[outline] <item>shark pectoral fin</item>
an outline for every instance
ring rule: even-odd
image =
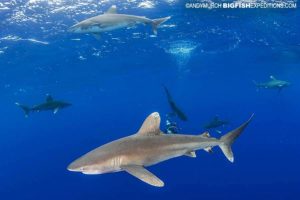
[[[195,158],[196,158],[196,154],[195,151],[190,151],[192,152],[188,152],[183,155],[190,157]]]
[[[92,35],[93,35],[95,39],[100,40],[101,40],[101,35],[98,33],[92,33]]]
[[[53,112],[53,114],[56,114],[59,110],[59,108],[55,108]]]
[[[160,135],[162,134],[160,130],[160,124],[161,120],[160,116],[158,112],[153,112],[155,113],[150,114],[143,123],[141,127],[137,133],[137,135],[146,136],[151,136]]]
[[[144,182],[149,184],[153,186],[159,187],[163,187],[164,186],[164,182],[162,181],[157,177],[149,171],[142,166],[136,165],[131,165],[129,166],[122,166],[121,168],[130,174],[134,176]]]

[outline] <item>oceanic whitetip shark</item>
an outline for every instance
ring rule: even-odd
[[[212,129],[217,128],[221,126],[223,126],[229,124],[229,121],[223,120],[222,120],[217,116],[215,116],[211,121],[204,125],[204,128],[207,129]]]
[[[100,38],[100,33],[105,32],[111,31],[117,29],[128,27],[131,27],[137,24],[148,24],[152,26],[153,33],[157,35],[157,29],[159,25],[171,18],[167,17],[155,19],[150,19],[143,16],[130,15],[124,14],[118,14],[117,11],[117,7],[114,5],[108,9],[108,11],[103,14],[87,19],[76,24],[69,28],[70,33],[71,32],[78,33],[89,33],[93,34],[96,38]]]
[[[276,79],[272,74],[270,77],[271,80],[267,82],[263,83],[258,83],[254,81],[254,83],[258,88],[273,89],[278,89],[279,91],[286,87],[290,86],[291,83],[287,81],[281,80]]]
[[[22,108],[25,114],[25,117],[28,117],[29,113],[32,112],[48,111],[49,110],[53,111],[54,114],[56,114],[60,109],[65,108],[72,105],[72,104],[65,102],[57,100],[54,100],[51,95],[47,94],[46,100],[45,102],[31,107],[24,105],[21,104],[17,102],[15,104],[21,108]]]
[[[166,160],[184,155],[192,157],[196,157],[195,151],[201,149],[208,150],[215,146],[219,146],[229,161],[233,162],[234,160],[233,154],[231,148],[232,144],[251,121],[253,114],[250,119],[234,130],[226,134],[219,139],[213,138],[206,132],[200,135],[167,134],[164,134],[160,129],[160,121],[161,121],[159,113],[155,112],[148,116],[137,133],[130,136],[119,139],[99,147],[91,151],[74,161],[68,166],[68,170],[71,171],[80,172],[84,174],[100,174],[114,172],[125,171],[139,179],[153,186],[161,187],[164,186],[164,182],[145,168],[145,167],[153,165]]]

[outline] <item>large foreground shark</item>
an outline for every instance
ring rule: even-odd
[[[160,129],[160,121],[161,121],[159,113],[155,112],[148,116],[137,133],[130,136],[119,139],[99,147],[93,150],[71,163],[68,167],[69,171],[81,172],[84,174],[100,174],[114,172],[125,171],[139,179],[151,185],[159,187],[164,186],[164,182],[146,169],[145,167],[150,166],[169,159],[180,156],[185,155],[192,157],[196,157],[195,151],[201,149],[207,149],[215,146],[219,146],[229,161],[233,162],[234,160],[233,154],[231,148],[232,144],[247,126],[252,118],[252,117],[236,129],[230,132],[218,139],[210,137],[208,133],[198,135],[164,134]]]
[[[169,19],[170,19],[170,17],[166,17],[157,19],[151,19],[141,16],[132,15],[120,14],[117,13],[117,8],[114,4],[108,11],[101,15],[96,16],[85,20],[78,23],[69,28],[70,33],[71,32],[78,33],[89,33],[93,34],[96,38],[99,38],[99,34],[103,32],[107,32],[113,30],[127,27],[131,27],[137,24],[148,24],[152,26],[152,31],[153,29],[154,34],[157,34],[157,30],[158,26]]]
[[[32,107],[26,106],[19,103],[14,103],[21,108],[22,108],[25,113],[25,117],[28,117],[29,113],[32,112],[37,112],[51,110],[55,114],[61,109],[66,107],[71,106],[71,104],[66,102],[55,100],[49,95],[47,95],[46,100],[46,102],[36,105]]]
[[[278,89],[279,91],[284,88],[290,86],[290,82],[282,80],[280,80],[276,79],[272,74],[270,77],[271,80],[267,82],[263,83],[258,83],[254,81],[254,83],[258,88],[273,89]]]

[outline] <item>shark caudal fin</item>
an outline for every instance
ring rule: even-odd
[[[25,117],[29,117],[28,116],[31,110],[28,106],[23,105],[17,102],[15,104],[21,108],[22,108],[25,114]]]
[[[234,158],[233,153],[231,147],[231,146],[233,143],[239,136],[247,126],[253,118],[254,114],[252,114],[250,118],[239,127],[231,131],[220,138],[220,140],[221,144],[219,146],[226,157],[230,162],[234,162]]]
[[[152,30],[155,35],[157,35],[157,30],[158,26],[159,26],[163,23],[170,19],[171,18],[169,15],[168,17],[155,19],[152,20]]]

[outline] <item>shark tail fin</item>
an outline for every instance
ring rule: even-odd
[[[25,117],[29,117],[28,116],[31,110],[29,107],[16,102],[15,104],[21,108],[22,108],[25,114]]]
[[[230,162],[234,162],[234,158],[233,153],[231,147],[231,146],[236,139],[237,139],[253,118],[254,114],[252,114],[250,118],[245,122],[242,125],[226,134],[220,138],[220,142],[221,142],[219,146],[222,151],[226,157]]]
[[[155,19],[152,20],[152,30],[155,35],[157,35],[157,30],[158,26],[165,22],[171,18],[169,15],[168,17]]]

